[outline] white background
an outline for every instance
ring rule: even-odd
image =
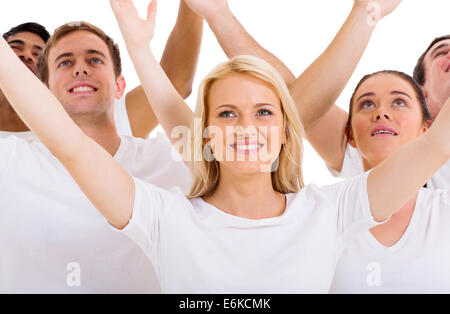
[[[230,8],[250,34],[262,45],[281,59],[297,77],[327,47],[351,10],[354,0],[229,0]],[[397,10],[381,21],[377,27],[367,50],[350,82],[337,102],[340,107],[347,110],[351,93],[362,75],[380,70],[391,69],[399,70],[411,74],[418,58],[434,38],[450,33],[450,0],[404,0]],[[44,25],[51,32],[60,25],[70,21],[85,20],[100,27],[118,42],[122,50],[123,66],[129,89],[139,85],[136,75],[127,54],[118,28],[110,8],[108,0],[1,0],[0,33],[5,32],[17,24],[34,21]],[[192,96],[187,100],[190,106],[194,107],[199,83],[214,66],[227,59],[206,24],[198,70],[194,83]],[[175,22],[178,9],[179,0],[159,0],[157,25],[155,37],[151,45],[156,56],[161,56],[168,36]],[[306,144],[304,170],[306,183],[329,184],[337,181],[328,172],[319,156]],[[149,0],[134,0],[138,9],[144,16]]]

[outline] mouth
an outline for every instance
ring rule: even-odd
[[[255,142],[246,142],[244,143],[235,143],[230,145],[230,147],[234,149],[234,151],[240,154],[244,154],[247,155],[256,153],[260,151],[264,146],[264,144],[262,144]]]
[[[372,137],[377,136],[398,136],[398,133],[393,129],[385,127],[378,127],[374,129],[371,134]]]
[[[81,94],[89,94],[97,92],[98,90],[97,88],[91,85],[85,84],[79,84],[69,89],[69,93],[78,95]]]

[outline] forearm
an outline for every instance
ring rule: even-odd
[[[183,98],[187,98],[191,93],[199,56],[203,31],[203,18],[198,15],[191,10],[186,3],[182,0],[180,4],[177,22],[168,39],[160,64],[175,88]]]
[[[147,45],[127,47],[137,73],[148,100],[152,106],[154,112],[166,133],[170,139],[173,128],[180,126],[189,127],[193,117],[193,113],[187,105],[174,87]]]
[[[438,170],[447,162],[450,155],[447,146],[443,140],[442,132],[436,129],[431,129],[420,137],[400,147],[396,152],[392,154],[383,162],[373,169],[369,175],[367,187],[368,191],[370,207],[374,218],[378,221],[382,221],[388,218],[404,205],[432,176]]]
[[[205,17],[210,27],[214,33],[218,41],[228,58],[232,58],[241,55],[252,55],[261,58],[273,66],[282,76],[288,86],[294,82],[295,77],[289,69],[276,57],[260,45],[250,35],[234,16],[227,6],[225,6],[210,16]]]
[[[10,103],[21,118],[49,149],[56,156],[62,158],[66,158],[72,155],[77,149],[77,147],[85,135],[81,131],[67,114],[57,99],[17,57],[2,37],[0,43],[0,86]],[[64,130],[64,132],[59,132],[56,130]],[[71,141],[66,140],[71,137]]]
[[[319,155],[325,162],[328,168],[332,169],[338,172],[341,172],[347,146],[346,125],[348,119],[348,115],[349,114],[334,104],[328,112],[311,127],[306,132],[305,137]]]
[[[373,32],[373,26],[367,22],[368,14],[367,9],[355,5],[347,19],[332,42],[327,48],[307,69],[292,85],[290,89],[306,131],[319,119],[325,114],[336,101],[350,79],[366,48]]]

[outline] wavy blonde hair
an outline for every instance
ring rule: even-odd
[[[201,121],[201,128],[195,127],[194,122],[191,127],[191,137],[192,157],[191,170],[193,177],[192,186],[188,198],[204,197],[212,194],[218,185],[220,174],[220,166],[217,160],[208,161],[202,156],[205,149],[206,142],[203,136],[206,126],[209,109],[208,98],[211,87],[214,82],[232,73],[238,73],[250,75],[270,84],[280,98],[285,130],[286,142],[282,147],[278,157],[278,166],[272,174],[272,185],[275,190],[283,194],[296,193],[304,186],[301,167],[303,150],[303,127],[296,110],[295,104],[284,81],[279,73],[268,63],[254,56],[238,56],[225,63],[220,64],[211,71],[203,81],[199,88],[197,104],[194,116],[194,121]]]

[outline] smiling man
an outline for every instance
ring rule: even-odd
[[[0,209],[0,248],[2,255],[0,262],[0,293],[155,293],[160,291],[156,275],[150,262],[138,247],[126,237],[112,231],[81,191],[69,174],[40,141],[27,141],[20,137],[12,135],[6,138],[0,138],[0,195],[2,202]],[[87,23],[79,22],[64,25],[56,30],[43,51],[38,66],[38,75],[61,103],[75,123],[128,171],[142,180],[166,188],[177,187],[187,190],[190,184],[190,173],[183,163],[174,161],[168,158],[172,148],[167,139],[161,136],[145,140],[117,134],[114,118],[114,102],[124,95],[125,81],[122,75],[119,49],[112,39],[98,28]],[[186,54],[188,50],[198,51],[202,29],[202,20],[181,2],[180,13],[176,28],[181,28],[185,43],[192,46],[180,51]]]
[[[37,69],[37,61],[50,35],[46,29],[42,25],[35,23],[24,23],[13,28],[4,34],[3,37],[14,51],[16,54],[33,73],[36,73]],[[12,108],[0,89],[0,131],[12,132],[25,132],[29,130]],[[26,137],[31,137],[31,134],[25,133],[19,134]],[[6,136],[6,133],[0,132],[0,136]]]

